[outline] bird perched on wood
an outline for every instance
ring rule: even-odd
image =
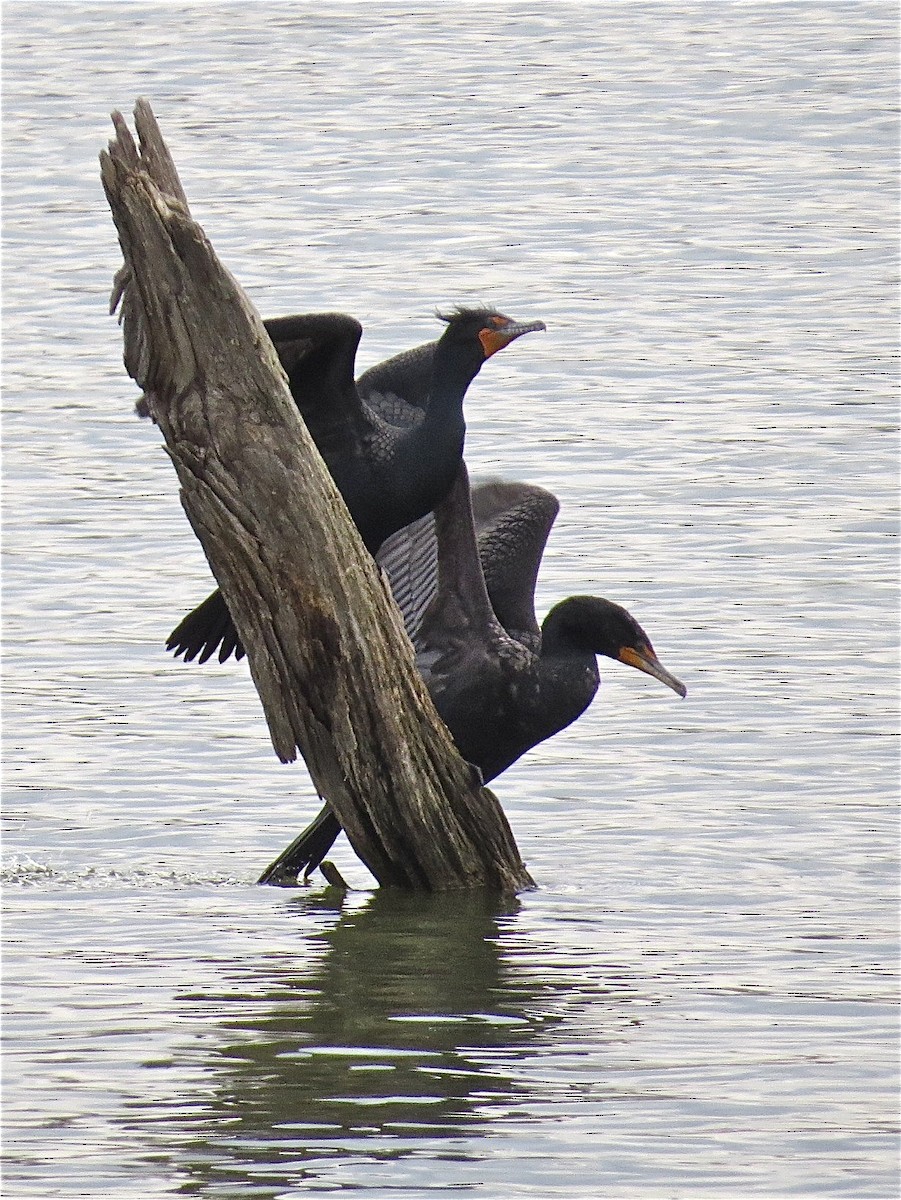
[[[596,694],[600,681],[596,655],[608,656],[652,676],[684,697],[687,688],[661,665],[644,630],[625,608],[596,596],[573,596],[552,607],[539,629],[534,610],[534,592],[544,546],[558,510],[557,498],[542,489],[519,483],[492,483],[470,490],[465,464],[461,462],[453,488],[434,513],[386,541],[378,557],[389,578],[416,651],[416,661],[438,712],[449,729],[463,758],[478,768],[485,783],[493,779],[534,746],[568,726],[584,712]],[[327,805],[313,822],[266,871],[259,882],[277,882],[312,873],[342,828]]]
[[[462,457],[465,435],[463,404],[467,389],[486,359],[527,332],[545,329],[542,321],[518,322],[490,308],[459,308],[441,318],[447,325],[440,338],[393,357],[370,369],[354,382],[354,362],[362,328],[354,318],[336,313],[301,315],[264,321],[288,378],[291,393],[369,551],[375,554],[386,538],[432,510],[448,492]],[[167,640],[167,650],[204,662],[218,649],[220,661],[244,653],[221,593],[217,590],[182,621]]]

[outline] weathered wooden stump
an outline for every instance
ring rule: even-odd
[[[398,613],[295,407],[275,352],[258,315],[191,216],[178,175],[148,103],[139,99],[135,111],[136,145],[120,113],[113,113],[116,136],[100,157],[102,177],[125,261],[115,280],[113,308],[121,304],[127,371],[144,390],[177,472],[183,506],[234,618],[279,759],[291,762],[300,749],[318,792],[332,805],[356,852],[381,884],[428,890],[476,887],[513,891],[532,885],[499,804],[460,758],[414,667],[413,653]]]

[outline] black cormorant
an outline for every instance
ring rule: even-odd
[[[441,318],[447,324],[441,338],[393,357],[367,371],[354,383],[354,359],[363,328],[354,318],[339,313],[309,314],[268,320],[264,323],[288,378],[291,393],[369,551],[374,555],[387,537],[431,511],[448,492],[462,456],[465,433],[463,402],[468,387],[488,357],[527,332],[545,329],[543,321],[518,322],[490,308],[459,308]],[[204,663],[218,648],[220,661],[244,652],[221,593],[217,590],[181,622],[167,639],[167,649]]]
[[[530,749],[575,721],[590,704],[600,684],[596,655],[606,655],[653,676],[684,697],[685,686],[662,667],[644,630],[623,607],[594,596],[573,596],[556,604],[538,627],[534,610],[534,590],[544,546],[558,508],[556,497],[542,489],[519,483],[490,483],[470,490],[465,465],[461,462],[453,488],[434,513],[388,540],[377,557],[388,574],[416,651],[416,660],[437,709],[464,759],[476,766],[487,784]],[[341,830],[328,805],[267,870],[259,882],[271,882],[313,872]]]

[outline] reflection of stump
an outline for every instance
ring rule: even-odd
[[[278,359],[256,312],[190,215],[177,172],[148,104],[139,100],[135,113],[139,150],[119,113],[113,116],[117,136],[100,158],[102,177],[126,262],[115,281],[114,302],[121,301],[127,369],[145,393],[179,476],[182,503],[228,604],[243,644],[278,757],[291,762],[300,748],[318,792],[329,800],[357,853],[381,883],[428,890],[486,886],[510,891],[531,884],[500,806],[460,759],[417,674],[403,624],[291,399]]]

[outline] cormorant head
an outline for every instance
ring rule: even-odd
[[[575,596],[561,602],[549,613],[545,623],[551,621],[551,629],[568,642],[588,651],[615,659],[652,676],[684,698],[687,688],[661,665],[647,635],[639,624],[626,609],[608,600],[592,596]]]
[[[461,346],[470,346],[482,362],[517,338],[528,332],[545,330],[546,326],[542,321],[522,322],[514,320],[503,314],[489,308],[467,308],[461,306],[446,314],[437,314],[448,326],[441,339],[441,343],[452,342]]]

